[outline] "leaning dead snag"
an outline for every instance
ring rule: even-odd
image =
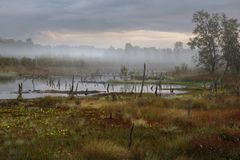
[[[143,89],[145,80],[146,72],[146,64],[144,62],[144,67],[143,76],[141,88],[140,92],[139,97],[142,97]]]
[[[132,124],[132,126],[130,130],[129,138],[128,149],[130,149],[132,145],[133,137],[132,139],[133,134],[134,124]]]
[[[109,83],[107,86],[107,93],[109,93]]]
[[[136,94],[136,84],[134,82],[132,89],[131,88],[131,93],[134,93],[134,90]]]
[[[23,99],[22,95],[23,87],[23,83],[19,83],[18,86],[18,95],[17,100],[22,100]]]
[[[76,94],[78,90],[78,86],[80,82],[81,81],[78,81],[76,87],[75,92]]]
[[[158,91],[157,93],[158,89],[158,86],[156,86],[155,89],[155,95],[158,96]]]

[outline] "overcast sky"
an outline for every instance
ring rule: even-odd
[[[107,47],[111,45],[117,47],[123,47],[126,41],[140,46],[171,47],[175,41],[180,41],[187,42],[191,34],[193,27],[191,21],[193,12],[203,9],[210,12],[224,12],[230,17],[234,17],[240,19],[240,0],[0,0],[0,37],[5,37],[19,39],[24,39],[30,37],[36,42],[44,44],[59,44],[82,45],[94,45],[98,47]]]

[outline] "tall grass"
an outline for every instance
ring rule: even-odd
[[[141,99],[134,96],[126,95],[121,95],[121,99],[113,101],[102,98],[95,98],[79,99],[80,104],[74,100],[67,98],[54,98],[48,97],[32,101],[23,101],[18,103],[14,103],[10,101],[2,102],[3,106],[16,106],[11,108],[5,107],[0,109],[0,159],[79,159],[88,160],[97,159],[116,160],[120,159],[139,160],[188,160],[219,159],[237,159],[240,143],[239,139],[240,111],[238,97],[217,97],[210,99],[199,96],[195,97],[171,98],[166,99],[159,97],[144,95]],[[132,146],[128,150],[129,136],[131,125],[134,124],[134,128],[132,136]],[[34,110],[23,106],[35,106]],[[192,107],[190,116],[187,107]],[[108,116],[112,112],[112,119]],[[64,106],[64,109],[58,106]]]
[[[119,160],[128,159],[129,157],[129,153],[127,149],[119,145],[118,144],[108,140],[107,141],[99,140],[93,140],[88,143],[84,145],[83,152],[83,159],[90,160]]]

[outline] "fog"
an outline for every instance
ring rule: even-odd
[[[142,68],[143,63],[147,63],[149,69],[155,69],[168,70],[180,65],[184,63],[190,67],[194,66],[193,60],[194,52],[181,46],[175,47],[173,43],[173,49],[169,48],[163,48],[161,49],[153,47],[147,48],[142,48],[129,43],[125,43],[125,48],[116,48],[112,47],[106,48],[97,48],[93,46],[76,46],[60,45],[56,46],[44,45],[35,44],[30,38],[24,41],[11,39],[5,39],[1,38],[0,41],[0,56],[17,57],[19,58],[24,57],[28,57],[33,58],[40,57],[62,59],[71,60],[78,59],[90,64],[97,63],[101,64],[95,69],[109,69],[115,70],[124,65],[134,69]]]

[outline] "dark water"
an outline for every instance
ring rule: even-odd
[[[70,77],[54,77],[50,79],[54,82],[50,85],[50,83],[49,79],[35,79],[33,80],[29,78],[22,78],[5,82],[0,82],[0,99],[16,99],[17,97],[18,85],[19,83],[23,83],[23,92],[26,92],[23,94],[23,98],[37,98],[47,96],[67,96],[67,94],[55,93],[34,93],[31,91],[36,90],[44,91],[48,90],[69,91],[72,82],[72,78]],[[74,83],[75,87],[74,88],[75,91],[77,85],[79,86],[78,87],[77,91],[95,91],[106,92],[107,90],[108,83],[105,82],[109,79],[105,78],[106,79],[99,79],[83,80],[77,77],[76,76]],[[141,85],[139,84],[109,84],[109,92],[129,92],[133,91],[136,92],[140,92]],[[163,90],[161,90],[162,95],[163,94],[170,94],[170,88],[175,88],[174,93],[175,94],[180,94],[185,92],[177,89],[180,89],[185,87],[186,86],[176,85],[162,85]],[[148,93],[154,93],[155,91],[155,86],[147,84],[144,87],[143,92]],[[80,96],[85,96],[83,95],[77,95]]]

